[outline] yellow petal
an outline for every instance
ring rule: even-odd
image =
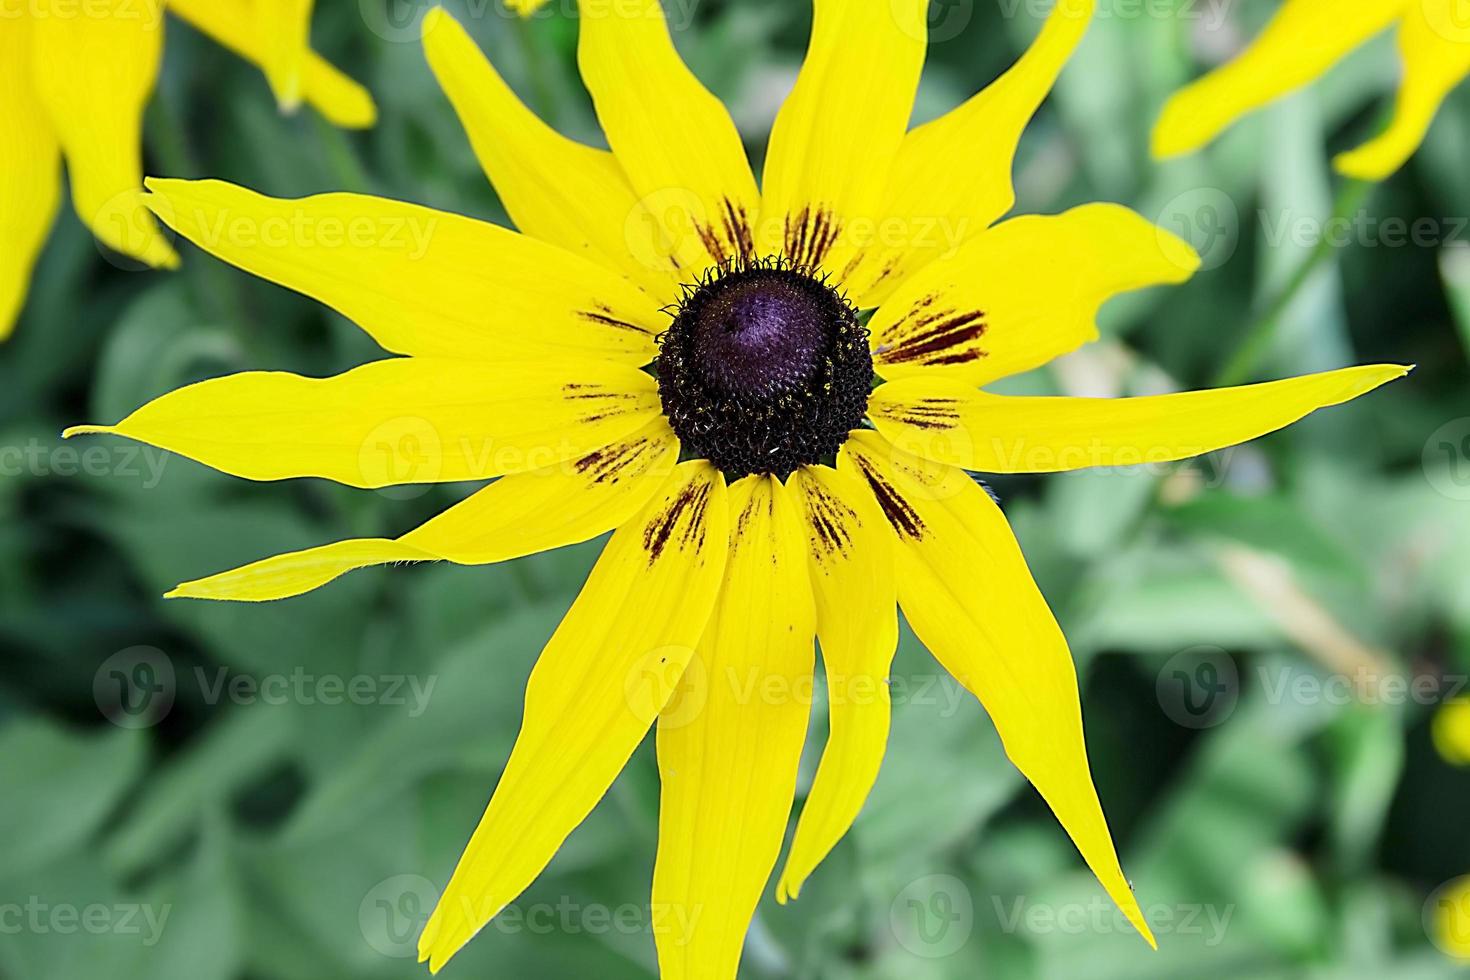
[[[1201,261],[1187,243],[1129,210],[1114,204],[1089,204],[1055,216],[1026,216],[1009,220],[980,235],[950,257],[933,262],[906,282],[877,312],[870,325],[877,374],[890,379],[937,372],[975,386],[1034,368],[1097,337],[1096,315],[1103,302],[1120,292],[1189,279]]]
[[[777,889],[778,900],[796,899],[805,880],[850,828],[876,779],[885,750],[890,726],[889,674],[897,642],[896,590],[892,534],[872,496],[850,474],[825,467],[808,467],[795,473],[789,486],[802,503],[819,635],[829,694],[830,733]]]
[[[1165,105],[1152,133],[1152,152],[1156,158],[1174,157],[1199,149],[1244,115],[1319,78],[1346,54],[1389,26],[1406,7],[1406,0],[1287,0],[1257,39],[1233,60],[1175,93]]]
[[[990,394],[944,378],[912,378],[883,385],[870,397],[869,416],[880,433],[908,452],[970,470],[995,473],[1054,472],[1085,468],[1153,464],[1188,458],[1251,440],[1286,426],[1323,407],[1344,403],[1408,373],[1409,367],[1372,364],[1254,385],[1132,398],[1019,397]]]
[[[673,469],[678,457],[678,442],[662,417],[640,431],[579,458],[539,470],[504,477],[399,539],[354,539],[278,556],[180,586],[166,596],[237,601],[269,601],[295,596],[323,586],[348,571],[384,563],[444,560],[471,566],[499,562],[590,539],[622,525],[640,511]]]
[[[677,259],[685,282],[714,263],[752,252],[753,226],[759,212],[759,196],[740,136],[726,108],[694,77],[673,46],[659,0],[622,0],[616,3],[581,0],[579,65],[608,142],[637,194],[644,213],[659,233],[659,253]]]
[[[312,379],[281,372],[247,372],[197,383],[155,399],[115,426],[79,426],[64,434],[108,433],[126,436],[190,458],[229,474],[257,481],[317,476],[361,488],[481,479],[540,468],[585,455],[647,425],[660,411],[655,381],[637,369],[597,362],[505,363],[409,358],[372,362],[332,378]]]
[[[789,490],[772,477],[746,477],[730,489],[731,540],[722,590],[696,655],[659,720],[657,747],[662,784],[658,849],[653,885],[654,931],[662,980],[735,980],[743,941],[756,905],[778,857],[794,796],[798,765],[809,720],[815,615],[800,508]]]
[[[143,110],[152,92],[162,54],[163,36],[162,0],[98,0],[88,5],[84,16],[70,0],[35,0],[42,8],[32,21],[35,85],[67,160],[74,205],[79,217],[106,246],[156,267],[175,268],[179,259],[142,203],[141,132]]]
[[[1058,0],[1033,45],[1004,75],[956,109],[909,132],[903,140],[886,187],[880,223],[860,265],[848,277],[848,288],[861,309],[879,305],[906,279],[929,262],[952,253],[966,241],[984,231],[1010,209],[1014,201],[1011,171],[1020,137],[1090,24],[1096,0]]]
[[[32,269],[49,230],[57,208],[60,185],[60,161],[58,143],[32,87],[31,22],[27,17],[11,16],[9,9],[0,8],[0,59],[0,131],[4,135],[0,142],[0,341],[9,336],[23,306]]]
[[[602,797],[674,691],[713,607],[726,558],[728,535],[726,491],[722,475],[705,462],[683,463],[653,502],[636,520],[615,533],[579,596],[540,657],[528,683],[521,732],[495,793],[419,941],[420,958],[436,973],[479,930],[525,889]]]
[[[296,200],[270,198],[225,182],[148,179],[149,204],[165,222],[206,251],[253,274],[304,293],[352,319],[389,351],[425,356],[537,358],[567,353],[644,363],[654,355],[654,334],[668,321],[651,297],[618,275],[582,257],[485,222],[409,204],[354,194],[327,194]]]
[[[272,56],[271,47],[276,38],[271,33],[271,22],[257,18],[252,4],[219,0],[168,0],[168,10],[243,58],[264,69]],[[342,73],[313,51],[300,51],[299,98],[311,105],[334,125],[349,128],[365,128],[374,125],[377,115],[376,106],[365,88]],[[302,34],[297,43],[305,42]]]
[[[665,301],[672,298],[678,282],[667,256],[639,245],[650,241],[631,185],[611,153],[570,140],[549,127],[513,93],[460,24],[441,8],[432,9],[425,20],[423,41],[428,61],[466,130],[478,158],[515,225],[526,234],[596,260],[629,275]]]
[[[870,246],[876,232],[882,193],[907,127],[927,46],[927,0],[816,0],[810,45],[795,87],[779,111],[771,134],[762,183],[761,254],[781,254],[802,267],[841,273],[858,249]]]
[[[1422,0],[1411,4],[1399,29],[1398,42],[1404,64],[1404,76],[1400,86],[1394,118],[1386,131],[1365,145],[1337,157],[1334,165],[1344,174],[1366,180],[1383,180],[1397,170],[1419,147],[1448,92],[1470,74],[1470,20],[1455,10],[1466,10],[1462,0]]]
[[[313,0],[252,0],[258,35],[263,39],[263,68],[278,102],[285,112],[294,112],[302,101],[304,67],[310,47],[309,39]]]
[[[1118,860],[1090,773],[1083,730],[1076,673],[1066,640],[1036,585],[1003,515],[988,494],[958,469],[926,463],[902,453],[872,432],[857,432],[839,456],[839,469],[859,475],[869,484],[898,538],[898,601],[917,636],[956,679],[979,698],[995,726],[1009,758],[1043,797],[1113,901],[1152,946],[1154,941]]]
[[[549,0],[505,0],[506,4],[508,8],[524,17],[528,17],[544,6]]]

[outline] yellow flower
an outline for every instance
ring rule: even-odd
[[[163,47],[165,9],[264,69],[283,108],[294,109],[304,97],[335,124],[356,127],[372,125],[376,110],[368,93],[310,50],[307,36],[312,0],[0,0],[0,223],[0,340],[10,335],[24,300],[31,271],[60,201],[60,159],[65,156],[76,212],[100,240],[111,248],[156,267],[175,268],[179,259],[142,203],[141,129],[143,112],[158,73]]]
[[[1334,164],[1343,174],[1365,180],[1382,180],[1400,168],[1420,145],[1442,101],[1470,70],[1470,11],[1464,0],[1287,0],[1260,36],[1234,60],[1179,91],[1167,102],[1153,132],[1153,152],[1160,159],[1197,151],[1242,116],[1321,77],[1352,50],[1389,27],[1396,25],[1404,71],[1393,120],[1385,132],[1361,147],[1338,156]]]
[[[1010,172],[1019,137],[1091,20],[1092,3],[1062,0],[1027,53],[993,85],[937,121],[906,131],[926,47],[925,0],[818,0],[806,65],[775,123],[759,191],[732,118],[676,55],[658,0],[583,3],[578,59],[612,152],[568,141],[521,104],[457,23],[439,9],[425,21],[426,54],[520,233],[407,204],[346,194],[277,201],[221,182],[148,181],[157,213],[206,251],[339,310],[397,355],[325,380],[252,372],[202,382],[155,400],[115,426],[76,428],[133,437],[251,480],[321,477],[356,486],[501,478],[402,538],[341,541],[186,583],[171,596],[256,601],[298,595],[364,565],[410,561],[497,562],[614,532],[587,583],[542,654],[528,685],[523,726],[498,788],[419,944],[435,972],[532,881],[603,795],[655,721],[663,797],[652,903],[664,978],[734,978],[746,928],[778,858],[795,793],[819,639],[831,693],[831,734],[776,891],[789,900],[853,822],[877,774],[890,723],[886,680],[897,639],[896,604],[941,663],[983,701],[1013,761],[1046,800],[1112,899],[1152,942],[1113,845],[1088,769],[1074,662],[998,506],[966,470],[1016,473],[1175,460],[1254,438],[1404,374],[1399,366],[1361,367],[1242,388],[1115,400],[996,396],[979,386],[1038,366],[1095,338],[1097,308],[1118,292],[1188,279],[1200,261],[1184,242],[1115,204],[999,221],[1014,203]]]
[[[1446,702],[1436,712],[1432,726],[1433,741],[1442,758],[1453,765],[1470,765],[1470,699],[1458,698]]]

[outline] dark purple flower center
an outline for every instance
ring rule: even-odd
[[[663,336],[656,365],[664,411],[690,458],[708,458],[732,480],[753,473],[772,473],[784,477],[800,465],[830,461],[850,431],[862,422],[873,373],[866,331],[845,299],[824,282],[782,263],[770,262],[713,271],[699,286],[687,288],[670,327]]]

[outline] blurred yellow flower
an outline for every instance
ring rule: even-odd
[[[1453,958],[1470,960],[1470,876],[1463,876],[1441,887],[1430,899],[1426,911],[1426,918],[1432,941],[1442,951]]]
[[[1176,93],[1166,104],[1153,132],[1154,156],[1165,159],[1198,150],[1242,116],[1319,78],[1351,51],[1388,27],[1396,25],[1404,72],[1394,117],[1387,130],[1366,144],[1335,158],[1336,169],[1350,177],[1380,181],[1395,172],[1418,148],[1444,98],[1470,71],[1470,4],[1465,0],[1288,0],[1256,40],[1236,58]]]
[[[1470,699],[1459,698],[1449,701],[1442,705],[1436,713],[1432,727],[1433,739],[1437,749],[1444,759],[1454,765],[1470,765]]]
[[[406,561],[499,562],[613,533],[584,588],[541,655],[527,687],[522,728],[498,786],[420,940],[419,953],[435,973],[538,877],[656,723],[662,799],[651,909],[664,980],[733,980],[749,924],[779,858],[794,801],[819,641],[831,703],[830,735],[775,892],[787,902],[852,825],[877,775],[890,729],[888,679],[897,640],[897,607],[941,663],[983,702],[1012,760],[1047,803],[1126,920],[1153,939],[1121,866],[1089,770],[1073,656],[998,505],[967,472],[1039,472],[1176,460],[1255,438],[1404,375],[1397,365],[1364,366],[1237,388],[1118,399],[998,396],[980,386],[1040,366],[1096,338],[1099,306],[1119,292],[1188,280],[1200,263],[1187,243],[1112,203],[1002,220],[1015,201],[1010,171],[1019,138],[1091,21],[1091,0],[1060,0],[1031,49],[993,85],[930,124],[908,129],[927,41],[927,0],[817,0],[808,57],[772,131],[760,187],[731,116],[677,55],[658,0],[582,3],[578,60],[611,152],[557,134],[518,100],[459,24],[438,8],[424,22],[425,53],[520,234],[461,216],[355,194],[276,200],[218,181],[148,180],[149,204],[180,234],[228,262],[329,304],[397,354],[325,380],[255,371],[201,382],[156,399],[116,425],[73,428],[139,439],[250,480],[320,477],[356,486],[499,479],[403,537],[338,541],[180,585],[171,596],[259,602],[303,594],[357,568]]]
[[[376,110],[369,94],[310,50],[307,35],[313,0],[0,0],[0,251],[0,340],[10,335],[23,304],[31,271],[54,218],[60,195],[61,159],[65,157],[76,212],[103,244],[154,267],[175,268],[179,259],[142,203],[141,119],[158,73],[163,47],[165,9],[264,69],[282,107],[291,111],[304,99],[339,126],[364,127],[373,124]]]

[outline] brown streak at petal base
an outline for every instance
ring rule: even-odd
[[[924,429],[949,429],[959,426],[960,414],[953,400],[938,398],[924,398],[911,405],[887,404],[878,404],[870,407],[870,415],[886,418],[892,421]]]
[[[785,219],[784,254],[798,269],[817,269],[835,242],[840,231],[840,225],[830,210],[820,209],[814,212],[809,206],[803,208],[793,219],[790,215]]]
[[[916,362],[932,366],[962,364],[988,355],[976,345],[987,329],[984,312],[979,310],[962,312],[954,308],[933,309],[938,299],[937,295],[932,294],[915,304],[893,328],[893,332],[905,335],[885,347],[882,359],[888,363]]]
[[[722,227],[718,229],[713,225],[695,223],[695,229],[705,249],[717,264],[739,262],[748,264],[754,257],[754,239],[748,215],[744,207],[722,198],[723,214],[719,217]]]
[[[647,450],[657,445],[647,437],[602,447],[575,461],[573,465],[577,473],[590,476],[593,483],[602,483],[619,476],[635,476],[647,470],[649,460],[644,456]]]
[[[926,526],[916,511],[873,469],[859,455],[855,459],[865,479],[871,488],[886,518],[900,536],[916,541],[922,540],[927,532]]]
[[[703,543],[705,531],[703,519],[708,502],[710,488],[708,482],[690,483],[655,517],[644,527],[643,544],[651,566],[658,561],[682,519],[687,518],[689,523],[684,530],[682,540],[687,544],[694,543],[697,535],[699,546]]]
[[[596,304],[594,311],[581,311],[579,314],[583,319],[617,329],[626,330],[646,335],[648,331],[633,323],[616,317],[612,308],[603,304]]]
[[[858,520],[857,514],[843,502],[815,483],[807,482],[806,487],[806,502],[813,546],[819,551],[819,557],[847,556],[853,540],[847,530],[848,523]]]

